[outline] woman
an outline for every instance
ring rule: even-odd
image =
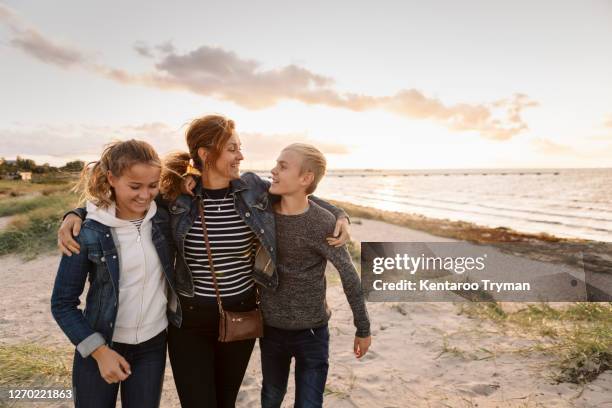
[[[51,301],[52,314],[60,327],[76,347],[73,368],[74,401],[77,407],[114,407],[120,388],[123,407],[159,407],[166,358],[166,328],[175,315],[170,311],[167,318],[167,292],[173,295],[173,269],[170,263],[169,241],[165,238],[162,225],[168,225],[168,214],[158,210],[154,200],[158,193],[161,163],[154,149],[146,142],[130,140],[111,144],[104,151],[99,161],[92,163],[82,171],[80,185],[87,200],[87,215],[79,239],[82,250],[78,255],[62,257],[56,278]],[[77,308],[87,277],[90,282],[84,314]]]
[[[250,172],[240,176],[239,167],[243,158],[240,140],[233,121],[219,115],[210,115],[194,120],[185,134],[189,153],[172,155],[167,161],[167,167],[162,175],[162,191],[168,203],[173,237],[176,246],[175,287],[178,294],[182,319],[176,326],[169,329],[169,354],[178,393],[182,407],[196,407],[207,406],[230,407],[234,405],[254,344],[254,339],[227,343],[217,342],[219,315],[202,233],[202,224],[198,211],[198,202],[204,203],[205,222],[211,242],[212,255],[224,308],[229,311],[243,311],[252,309],[255,304],[255,281],[271,290],[277,286],[275,221],[273,215],[266,211],[270,183]],[[335,235],[342,231],[339,238],[329,237],[329,245],[342,245],[348,238],[348,222],[344,212],[314,197],[313,200],[334,213],[338,219]],[[70,236],[71,231],[78,232],[76,217],[67,217],[60,230],[60,248],[65,251],[78,250]],[[197,181],[193,195],[181,193],[189,158],[201,175]]]

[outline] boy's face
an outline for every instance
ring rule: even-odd
[[[298,193],[304,194],[308,186],[313,182],[314,176],[312,172],[308,171],[301,173],[301,169],[303,160],[302,156],[298,153],[290,150],[283,150],[277,159],[276,166],[271,170],[272,176],[272,182],[269,193],[279,195],[290,195]]]

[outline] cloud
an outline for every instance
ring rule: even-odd
[[[9,22],[13,21],[17,18],[14,12],[3,4],[0,4],[0,20],[7,22]]]
[[[0,4],[0,21],[3,21],[13,33],[13,37],[9,43],[16,48],[20,49],[31,56],[43,62],[52,64],[65,68],[85,63],[86,59],[85,55],[79,51],[69,46],[56,42],[44,37],[39,31],[25,23],[15,12]]]
[[[147,58],[154,58],[155,53],[162,55],[173,53],[176,50],[172,42],[168,41],[157,45],[152,48],[149,45],[142,41],[139,41],[134,44],[133,49],[140,55]]]
[[[348,146],[342,144],[330,142],[323,142],[319,140],[311,138],[304,134],[265,134],[254,132],[241,132],[240,137],[246,160],[251,161],[274,161],[276,157],[283,147],[295,142],[308,143],[314,145],[325,154],[349,154],[350,150]]]
[[[234,102],[242,106],[253,109],[269,108],[284,99],[295,99],[300,100],[302,94],[308,94],[310,90],[320,89],[333,83],[331,79],[311,72],[295,65],[291,65],[277,69],[265,70],[260,69],[260,63],[254,60],[244,59],[233,53],[217,47],[202,46],[195,50],[185,54],[170,53],[155,65],[156,73],[151,78],[162,87],[174,86],[200,94]]]
[[[446,105],[438,99],[428,97],[416,89],[401,91],[383,102],[386,109],[414,119],[430,119],[443,124],[451,130],[460,132],[465,131],[477,131],[486,138],[498,140],[507,140],[527,129],[527,125],[521,117],[522,110],[529,107],[537,106],[537,102],[531,101],[525,94],[516,94],[509,98],[500,100],[485,104],[471,104],[461,103],[453,105]]]
[[[146,82],[165,89],[177,88],[234,102],[247,108],[258,109],[271,107],[283,100],[297,100],[307,104],[315,104],[347,109],[358,112],[367,110],[382,109],[408,118],[433,120],[454,131],[475,131],[490,139],[503,140],[509,139],[528,128],[521,116],[523,109],[538,105],[525,95],[517,93],[511,97],[486,104],[466,104],[446,105],[438,99],[429,97],[417,89],[400,90],[394,96],[378,97],[353,93],[339,93],[333,89],[334,79],[295,65],[290,65],[276,69],[263,70],[257,61],[241,58],[234,53],[218,48],[204,46],[186,54],[170,53],[155,66],[158,72],[146,78],[134,78],[134,82]]]
[[[153,58],[154,56],[149,46],[142,42],[137,42],[133,45],[133,49],[140,55],[147,58]]]
[[[6,157],[23,156],[48,156],[57,158],[57,162],[70,158],[81,158],[88,159],[99,155],[104,145],[114,140],[124,140],[133,138],[147,141],[153,145],[160,154],[184,147],[184,130],[166,124],[156,122],[113,127],[105,126],[80,124],[68,125],[53,125],[19,126],[0,129],[0,139],[2,143],[1,154]]]
[[[612,141],[612,132],[609,131],[612,129],[612,114],[608,114],[600,124],[598,128],[604,130],[598,131],[601,133],[594,135],[586,136],[585,139],[592,141]]]
[[[132,73],[119,68],[94,63],[88,60],[83,53],[46,38],[36,30],[29,28],[9,10],[0,6],[0,18],[11,27],[15,37],[11,40],[11,44],[39,60],[66,68],[77,65],[98,75],[125,84],[137,84],[165,90],[182,90],[235,103],[243,107],[254,110],[272,107],[285,100],[294,100],[310,105],[320,105],[360,112],[371,110],[384,110],[406,118],[433,121],[455,132],[476,132],[486,138],[496,140],[507,140],[526,130],[528,126],[521,116],[524,109],[538,105],[526,95],[518,93],[507,98],[485,103],[466,103],[448,104],[417,89],[402,89],[389,96],[375,96],[346,92],[342,93],[334,89],[334,80],[330,77],[293,64],[265,70],[257,60],[240,57],[235,53],[219,47],[203,46],[186,53],[178,53],[171,41],[152,48],[143,42],[137,42],[133,47],[139,55],[156,60],[150,71],[145,73]]]
[[[175,48],[172,42],[170,41],[166,41],[166,42],[156,45],[155,48],[157,51],[163,54],[167,54],[175,52]]]
[[[137,132],[158,134],[163,133],[174,130],[169,125],[162,122],[148,122],[150,123],[145,123],[137,125],[129,125],[124,127],[124,129]]]
[[[77,51],[50,41],[41,36],[38,32],[31,30],[21,31],[15,38],[11,40],[11,44],[38,59],[42,61],[60,66],[64,68],[80,64],[85,62],[85,57],[81,53]]]
[[[559,156],[570,157],[589,161],[602,160],[604,164],[612,154],[612,144],[607,140],[601,139],[601,142],[591,143],[587,145],[581,144],[576,147],[558,143],[546,138],[537,137],[530,140],[536,152],[551,156]]]
[[[568,145],[560,144],[549,139],[537,137],[532,139],[532,143],[535,149],[539,152],[548,155],[578,155],[578,152],[573,148]]]
[[[11,158],[19,155],[23,157],[44,157],[55,165],[64,163],[69,160],[80,159],[87,161],[97,159],[104,145],[114,140],[125,140],[133,138],[148,141],[162,156],[173,151],[187,151],[184,136],[185,126],[178,127],[161,122],[147,122],[149,123],[131,124],[116,127],[82,124],[60,125],[16,126],[12,128],[0,129],[0,140],[2,144],[1,156]],[[259,165],[273,163],[282,147],[294,142],[310,143],[316,146],[325,154],[347,154],[351,151],[347,146],[331,142],[322,142],[311,138],[303,134],[266,134],[245,132],[240,135],[247,164]]]

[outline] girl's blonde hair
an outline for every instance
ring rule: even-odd
[[[301,167],[300,174],[307,172],[312,172],[314,176],[313,182],[308,187],[305,192],[308,194],[312,194],[316,189],[320,180],[324,177],[326,170],[326,159],[322,152],[312,145],[301,143],[294,143],[284,148],[285,151],[292,151],[298,153],[303,159]]]
[[[165,157],[160,184],[161,192],[165,199],[173,202],[181,193],[181,188],[184,181],[184,177],[190,167],[190,160],[197,171],[202,172],[215,163],[222,152],[223,147],[236,130],[234,121],[221,115],[206,115],[191,122],[186,132],[185,137],[189,152],[178,152],[172,153]],[[206,163],[202,163],[197,151],[202,147],[208,150]]]
[[[107,173],[109,171],[116,177],[121,177],[124,171],[136,164],[145,164],[162,168],[162,164],[157,153],[151,145],[143,141],[131,139],[126,141],[115,141],[105,146],[104,150],[99,160],[86,164],[82,171],[75,190],[81,193],[81,201],[88,200],[101,207],[109,207],[115,200],[115,192],[108,180]]]

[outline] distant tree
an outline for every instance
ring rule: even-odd
[[[78,172],[82,170],[84,166],[84,162],[80,160],[75,160],[77,161],[72,161],[67,163],[62,167],[59,169],[66,172]]]
[[[34,173],[39,174],[43,174],[54,173],[58,171],[59,170],[55,167],[49,165],[51,164],[47,163],[42,164],[44,165],[38,165],[33,171]]]
[[[16,161],[16,166],[18,171],[33,171],[37,166],[34,160],[30,159],[21,158],[20,156],[17,156]]]
[[[13,160],[7,160],[3,158],[2,159],[1,170],[2,174],[13,173],[17,171],[17,166]]]

